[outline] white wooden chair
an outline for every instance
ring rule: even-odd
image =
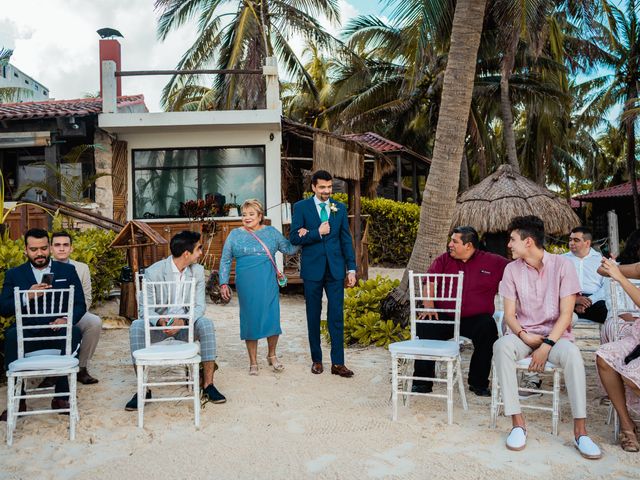
[[[145,348],[133,352],[137,371],[138,427],[143,428],[144,408],[146,403],[191,400],[193,401],[195,426],[199,428],[200,418],[200,410],[199,365],[201,361],[198,344],[194,341],[195,305],[195,280],[184,282],[152,282],[142,279],[142,299],[145,334]],[[146,399],[145,395],[148,387],[179,386],[187,386],[191,396],[163,397]],[[173,367],[183,366],[188,367],[189,373],[186,379],[182,376],[177,378],[170,377],[162,381],[158,378],[149,381],[149,367]],[[151,330],[177,330],[188,329],[188,338],[187,342],[173,341],[164,341],[151,345]],[[186,326],[153,326],[157,319],[174,317],[188,320]],[[185,313],[170,313],[179,311]]]
[[[397,420],[398,397],[415,395],[428,396],[447,399],[448,424],[453,424],[453,384],[458,383],[463,409],[468,409],[462,377],[460,351],[460,325],[463,279],[463,271],[456,274],[415,274],[409,270],[411,340],[392,343],[389,347],[392,363],[392,419]],[[411,364],[416,360],[428,360],[445,363],[447,370],[446,379],[432,377],[416,377],[406,374],[400,375],[398,367],[400,361],[407,361],[407,368],[411,368]],[[416,327],[417,323],[448,324],[453,325],[453,339],[444,341],[417,338]],[[412,392],[413,379],[445,383],[447,387],[447,394]],[[453,316],[453,320],[418,319],[421,312],[434,313],[441,313]],[[453,308],[426,308],[422,306],[424,301],[451,302]],[[433,290],[429,287],[433,283]]]
[[[624,314],[631,314],[636,317],[640,317],[640,307],[636,305],[620,285],[619,283],[612,279],[610,281],[611,307],[611,317],[617,320],[614,337],[614,341],[621,339],[621,332],[624,321],[618,317]],[[614,442],[618,442],[620,427],[619,422],[619,418],[616,411],[610,403],[608,415],[607,424],[610,424],[613,418],[614,430]],[[629,280],[638,288],[640,288],[640,280]]]
[[[76,423],[79,419],[76,394],[77,387],[76,378],[79,362],[72,350],[72,323],[74,287],[66,289],[51,289],[37,291],[41,294],[36,301],[26,301],[22,312],[23,296],[29,294],[29,290],[14,289],[14,300],[16,307],[16,322],[18,357],[8,366],[7,377],[7,444],[12,445],[14,432],[18,417],[38,414],[69,413],[69,435],[71,440],[75,439]],[[19,407],[20,400],[62,397],[69,397],[69,409],[49,409],[20,412]],[[69,392],[51,392],[51,388],[25,389],[27,379],[35,377],[58,377],[68,376]],[[65,341],[64,352],[57,349],[44,349],[25,353],[25,343],[48,340]],[[58,325],[34,325],[33,321],[40,319],[62,318],[67,317],[67,323]],[[65,335],[54,336],[48,332],[54,328],[65,329]],[[37,336],[24,334],[29,330],[35,331]]]

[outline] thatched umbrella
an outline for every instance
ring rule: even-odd
[[[536,215],[544,221],[546,234],[553,235],[567,235],[573,227],[580,225],[580,220],[571,208],[568,202],[556,194],[515,172],[511,166],[503,164],[494,173],[458,197],[452,227],[463,225],[473,226],[480,234],[505,232],[511,219],[516,216],[531,215]]]

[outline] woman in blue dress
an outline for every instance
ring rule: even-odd
[[[231,231],[224,244],[219,271],[221,294],[224,299],[230,299],[230,290],[228,285],[232,260],[236,260],[235,281],[240,307],[240,338],[245,340],[250,362],[249,375],[258,375],[257,352],[258,340],[266,337],[268,345],[267,363],[278,373],[285,369],[277,358],[276,349],[279,336],[282,332],[280,324],[279,288],[276,269],[262,244],[268,248],[273,259],[277,251],[290,255],[296,254],[299,248],[294,246],[274,227],[263,225],[264,211],[262,204],[257,200],[251,199],[244,202],[242,206],[242,216],[243,226]]]

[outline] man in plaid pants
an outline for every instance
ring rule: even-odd
[[[206,304],[205,299],[205,283],[203,266],[197,263],[202,253],[202,246],[199,232],[183,231],[174,236],[170,242],[171,256],[157,262],[145,270],[145,279],[150,282],[173,281],[178,282],[196,280],[194,337],[200,342],[200,353],[204,370],[203,379],[203,393],[212,403],[225,403],[226,399],[213,384],[214,373],[215,369],[216,347],[215,332],[212,320],[204,316]],[[139,319],[134,321],[130,328],[130,342],[132,355],[136,350],[145,348],[145,332],[141,301],[139,301]],[[179,340],[187,341],[187,329],[151,330],[151,342],[155,343],[172,336]],[[155,326],[165,326],[170,321],[172,326],[176,327],[185,325],[185,320],[181,318],[170,318],[173,314],[177,316],[181,312],[167,312],[167,317],[157,319]],[[137,410],[138,406],[137,394],[135,393],[124,409],[131,411]],[[151,391],[147,390],[145,398],[151,398]]]

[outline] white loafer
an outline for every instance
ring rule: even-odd
[[[526,441],[527,433],[525,427],[517,426],[512,428],[512,429],[506,440],[506,446],[509,450],[516,451],[520,451],[524,449],[526,445]]]
[[[599,447],[591,440],[589,436],[585,435],[581,435],[578,439],[574,439],[574,445],[583,457],[589,459],[599,459],[602,457],[602,453]]]

